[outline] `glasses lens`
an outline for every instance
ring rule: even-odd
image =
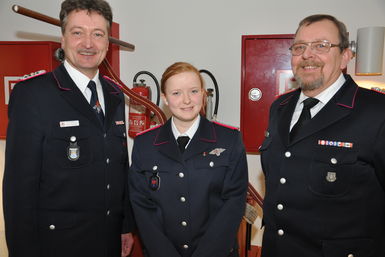
[[[291,54],[295,56],[297,55],[301,55],[305,50],[307,46],[306,44],[296,44],[292,45],[289,49],[291,50]]]
[[[318,53],[325,53],[329,51],[331,46],[330,42],[325,41],[322,41],[318,42],[312,42],[311,47],[313,49]]]

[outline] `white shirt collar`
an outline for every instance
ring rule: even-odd
[[[83,94],[86,92],[87,86],[90,80],[88,77],[76,69],[65,60],[64,62],[64,66],[69,74],[71,78],[75,83],[79,89]],[[92,80],[96,83],[97,86],[100,85],[99,76],[99,69],[96,74]]]
[[[180,136],[187,136],[191,139],[192,139],[198,129],[201,118],[199,114],[198,117],[197,117],[192,125],[185,133],[181,134],[176,127],[175,123],[174,122],[174,117],[171,118],[172,131],[175,138],[176,139]]]
[[[345,82],[346,80],[342,73],[341,73],[337,80],[331,85],[316,96],[314,98],[318,99],[322,104],[323,105],[325,105],[335,94],[342,86]],[[298,104],[302,103],[304,100],[308,98],[308,97],[304,95],[302,91],[301,90],[300,98],[299,96]]]

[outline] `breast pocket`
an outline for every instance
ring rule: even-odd
[[[220,156],[212,155],[205,156],[201,156],[197,157],[194,161],[194,174],[191,175],[199,182],[203,189],[209,187],[213,190],[221,193],[222,189],[226,173],[228,170],[229,165],[229,161],[227,155],[223,152]]]
[[[187,174],[185,174],[185,171],[180,164],[160,159],[155,159],[150,157],[147,159],[143,160],[143,164],[141,170],[135,171],[140,173],[144,177],[145,186],[148,191],[156,195],[162,194],[166,194],[172,192],[176,192],[176,191],[180,184],[184,182],[184,179]]]
[[[52,165],[57,166],[64,168],[78,168],[83,167],[89,165],[92,159],[92,153],[90,145],[90,138],[88,129],[84,127],[71,127],[67,128],[53,128],[51,136],[47,141],[48,146],[47,149],[47,156],[51,156],[52,158],[48,157],[46,162],[51,162],[51,158],[55,163]]]
[[[351,186],[351,182],[354,178],[355,174],[354,167],[357,161],[357,156],[358,152],[352,149],[338,148],[326,148],[322,147],[317,149],[315,152],[314,158],[308,176],[309,189],[314,193],[321,196],[330,197],[339,197],[349,192]]]

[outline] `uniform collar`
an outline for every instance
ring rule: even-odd
[[[73,66],[69,64],[67,60],[64,61],[64,66],[67,71],[69,75],[81,92],[85,92],[87,88],[87,86],[90,80],[89,78],[78,70],[73,67]],[[99,69],[96,74],[92,79],[96,84],[97,87],[101,87],[101,84],[99,78]]]
[[[88,102],[84,97],[82,93],[70,76],[66,68],[61,63],[52,73],[53,77],[56,82],[58,88],[61,92],[61,96],[72,106],[80,113],[89,119],[98,126],[102,127],[94,112]],[[119,97],[120,93],[112,83],[108,80],[106,80],[99,76],[99,80],[103,84],[102,88],[103,86],[105,105],[105,131],[107,131],[112,124],[113,119],[115,113],[118,106],[122,101]]]
[[[190,158],[196,154],[206,152],[214,146],[212,144],[217,142],[217,138],[214,124],[206,119],[205,117],[200,117],[199,125],[197,130],[195,134],[191,139],[189,143],[189,147],[185,151],[183,155],[179,151],[172,129],[171,119],[168,120],[159,130],[154,140],[154,145],[159,147],[159,151],[170,158],[181,162]]]
[[[180,133],[175,124],[175,121],[173,116],[171,119],[171,125],[173,134],[175,139],[176,139],[180,136],[188,136],[190,139],[193,138],[193,137],[198,129],[200,121],[200,115],[198,115],[198,116],[195,120],[191,126],[186,132],[182,133]]]
[[[336,93],[342,87],[346,80],[342,73],[340,75],[335,82],[320,93],[313,98],[315,98],[319,100],[324,106]],[[299,97],[298,104],[303,102],[304,100],[308,98],[307,95],[306,97],[302,91]]]
[[[354,107],[357,93],[359,87],[357,85],[349,75],[344,75],[345,82],[338,91],[334,94],[326,105],[319,112],[305,128],[301,131],[301,135],[294,141],[292,143],[299,141],[308,136],[321,130],[342,119],[348,115]],[[283,141],[288,143],[289,128],[292,115],[300,94],[300,90],[296,90],[280,98],[278,113],[279,133]]]
[[[216,142],[217,138],[216,136],[216,132],[214,128],[213,123],[209,121],[205,118],[201,116],[199,116],[199,120],[197,123],[197,127],[196,131],[192,137],[190,138],[192,139],[196,139],[201,141],[210,142]],[[171,117],[159,130],[158,134],[156,136],[154,141],[154,145],[160,145],[170,143],[171,141],[175,141],[176,138],[172,130],[172,121]]]

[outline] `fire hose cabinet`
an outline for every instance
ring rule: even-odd
[[[252,35],[242,36],[242,52],[241,75],[241,120],[240,127],[247,153],[259,153],[259,148],[263,141],[268,124],[270,106],[277,96],[291,89],[295,86],[292,79],[291,64],[291,55],[289,49],[295,36],[289,33],[284,35]]]
[[[7,116],[9,97],[12,89],[19,79],[21,79],[24,75],[41,70],[51,71],[61,63],[55,59],[54,52],[60,47],[60,43],[45,41],[0,41],[0,88],[1,86],[0,95],[0,139],[5,139],[8,120]]]

